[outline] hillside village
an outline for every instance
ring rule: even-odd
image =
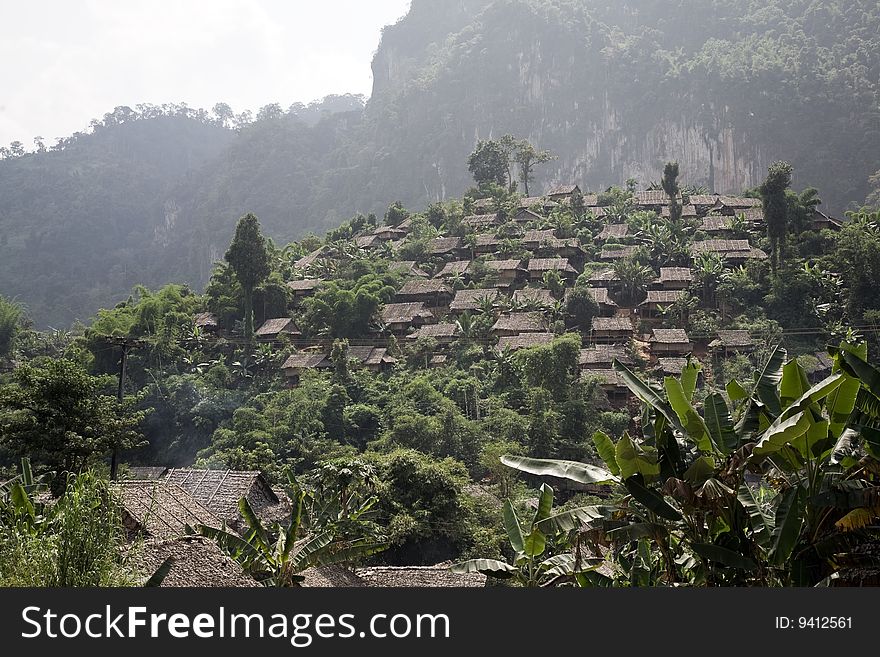
[[[116,385],[103,446],[72,454],[45,441],[36,453],[54,495],[64,491],[57,474],[79,464],[110,468],[111,515],[122,522],[126,577],[159,578],[163,586],[487,586],[512,573],[524,586],[624,581],[627,545],[600,538],[588,549],[579,545],[594,523],[613,523],[620,497],[603,465],[633,467],[636,479],[658,485],[662,458],[678,458],[653,446],[657,434],[694,439],[701,467],[739,463],[733,487],[756,485],[723,441],[737,440],[746,456],[756,431],[770,431],[787,416],[781,397],[813,385],[826,394],[844,379],[841,353],[826,345],[868,350],[852,322],[871,320],[872,300],[854,294],[861,274],[822,268],[835,244],[852,244],[849,232],[873,236],[873,214],[842,222],[819,211],[816,191],[786,192],[786,232],[775,233],[758,190],[735,196],[679,187],[672,162],[662,182],[640,191],[634,181],[596,194],[573,184],[553,186],[540,196],[521,196],[513,186],[483,181],[463,197],[413,212],[394,202],[383,218],[359,215],[321,237],[310,235],[281,249],[260,235],[258,218],[246,214],[203,296],[175,284],[154,292],[142,288],[76,335],[55,336],[23,331],[15,341],[4,394],[8,434],[35,440],[25,419],[43,377],[75,397],[85,384],[89,396]],[[511,554],[509,513],[548,513],[556,494],[562,520],[546,537],[553,554],[537,570],[493,561]],[[678,490],[645,493],[628,479],[627,494],[672,519],[680,515],[657,500]],[[735,582],[740,575],[682,566],[687,577]],[[41,514],[62,507],[28,483]],[[297,547],[288,553],[265,538],[287,534]],[[91,431],[72,420],[54,431]],[[550,475],[534,497],[535,474]],[[870,570],[851,576],[864,583],[877,575]],[[684,463],[676,462],[680,477],[694,477]],[[524,558],[511,537],[517,565]],[[585,564],[591,578],[574,577]]]
[[[579,362],[584,376],[597,377],[614,405],[626,404],[628,391],[611,368],[613,358],[636,360],[650,376],[678,375],[688,357],[711,363],[738,353],[750,353],[770,337],[747,329],[723,326],[710,333],[687,326],[686,312],[701,309],[725,312],[725,300],[703,294],[707,286],[718,286],[724,272],[769,257],[752,243],[766,234],[760,198],[702,194],[680,197],[682,230],[677,253],[650,253],[664,237],[633,225],[638,220],[650,227],[653,217],[668,221],[671,199],[662,191],[636,191],[615,206],[599,205],[599,194],[583,194],[577,184],[550,188],[544,196],[518,198],[512,212],[493,211],[498,202],[491,198],[465,199],[469,213],[452,229],[443,225],[430,240],[415,236],[412,217],[395,225],[367,226],[350,240],[324,244],[294,261],[288,287],[292,300],[289,316],[266,318],[254,333],[261,342],[293,345],[298,350],[280,366],[289,385],[296,385],[305,371],[333,369],[329,341],[304,337],[296,316],[302,300],[315,295],[341,261],[362,259],[385,262],[388,272],[400,275],[400,287],[378,312],[367,336],[349,342],[348,354],[372,373],[388,372],[398,362],[400,346],[426,341],[432,349],[425,356],[428,368],[449,365],[450,353],[460,340],[477,342],[502,354],[549,343],[562,334],[578,335],[582,343]],[[571,320],[572,293],[580,286],[596,303],[596,314],[583,324]],[[811,230],[839,230],[843,223],[814,209]],[[206,311],[195,318],[197,327],[222,336],[216,315]],[[649,268],[635,271],[635,279],[622,279],[615,266],[635,259]],[[818,353],[814,374],[828,372],[828,358]],[[412,245],[421,246],[412,260],[396,259]],[[578,220],[571,220],[573,200],[578,208]],[[487,332],[474,326],[478,316]]]

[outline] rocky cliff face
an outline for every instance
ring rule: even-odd
[[[373,164],[377,175],[407,182],[402,188],[406,202],[421,204],[459,195],[471,182],[462,165],[476,140],[509,132],[550,150],[559,157],[538,172],[537,189],[563,181],[576,181],[586,188],[598,190],[634,177],[644,184],[659,179],[666,160],[679,160],[685,180],[721,193],[737,192],[760,183],[774,150],[727,118],[728,108],[710,109],[711,120],[704,123],[693,109],[693,99],[677,92],[654,104],[636,80],[612,79],[618,73],[607,55],[611,38],[604,28],[573,9],[544,14],[528,2],[496,1],[449,3],[449,15],[444,15],[447,34],[424,29],[442,2],[414,2],[411,14],[385,33],[373,63],[375,84],[369,110],[384,140],[393,143],[395,161]],[[624,13],[625,22],[633,23],[632,14]],[[407,162],[406,170],[396,167],[396,162]],[[421,132],[423,139],[410,139]]]

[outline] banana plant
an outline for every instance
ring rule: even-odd
[[[244,570],[265,586],[288,587],[299,586],[305,578],[301,573],[308,568],[333,564],[344,563],[378,553],[387,547],[386,543],[375,542],[368,538],[339,535],[333,527],[309,534],[306,526],[307,492],[298,487],[287,491],[291,501],[291,513],[285,526],[276,521],[270,528],[266,528],[245,497],[239,500],[239,511],[250,529],[243,537],[224,528],[215,528],[200,524],[195,527],[187,526],[186,531],[190,534],[199,534],[214,540],[220,549],[241,565]]]
[[[0,484],[0,526],[10,527],[21,533],[34,534],[38,533],[46,526],[50,519],[44,504],[34,499],[35,494],[48,490],[48,486],[43,477],[34,477],[30,461],[27,457],[21,459],[21,473],[11,479]]]
[[[870,533],[866,528],[878,514],[880,497],[868,474],[879,469],[875,460],[868,464],[853,455],[877,436],[866,423],[854,432],[851,417],[861,390],[862,408],[869,412],[880,409],[880,396],[871,394],[870,383],[880,392],[880,372],[866,364],[864,347],[841,346],[831,376],[812,386],[796,359],[785,363],[786,351],[776,348],[756,377],[752,395],[735,381],[726,387],[733,409],[719,391],[707,395],[701,413],[692,401],[700,365],[689,361],[680,377],[666,377],[661,389],[647,384],[620,362],[612,364],[631,391],[644,403],[641,437],[626,433],[616,441],[600,431],[592,437],[607,470],[584,464],[503,456],[505,464],[532,474],[557,476],[585,483],[618,485],[625,494],[619,510],[626,522],[608,529],[607,534],[621,540],[616,553],[625,569],[648,563],[643,556],[647,539],[666,568],[657,569],[659,580],[666,584],[814,584],[855,563],[865,564],[853,548]],[[760,488],[747,478],[747,471],[764,476]],[[772,500],[764,502],[769,490]]]
[[[583,557],[579,545],[570,546],[569,540],[571,533],[584,523],[603,517],[603,507],[587,506],[553,513],[554,491],[548,484],[541,484],[536,508],[529,522],[525,523],[520,520],[510,499],[506,500],[503,509],[503,524],[514,556],[510,563],[501,560],[480,558],[467,560],[451,566],[452,572],[460,574],[477,572],[499,579],[511,580],[524,587],[552,586],[565,581],[577,581],[577,576],[593,571],[601,564],[601,559]]]

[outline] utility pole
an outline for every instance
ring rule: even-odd
[[[119,363],[117,397],[120,407],[124,399],[124,382],[126,373],[127,357],[131,348],[141,346],[141,341],[133,338],[119,337],[112,337],[108,340],[113,344],[121,346],[121,355]],[[118,446],[114,443],[111,454],[110,473],[110,477],[111,481],[116,481],[118,472]]]

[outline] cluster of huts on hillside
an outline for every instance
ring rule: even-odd
[[[290,503],[284,492],[271,486],[260,472],[186,468],[130,467],[123,478],[114,484],[122,511],[122,520],[130,545],[129,551],[134,567],[147,577],[169,558],[173,560],[161,586],[220,587],[239,587],[260,586],[247,574],[210,539],[187,533],[187,526],[225,527],[244,535],[248,528],[238,509],[239,499],[246,498],[266,527],[277,521],[283,526],[290,514]],[[477,574],[457,575],[450,572],[446,563],[430,566],[345,568],[341,566],[312,568],[303,572],[305,587],[391,586],[485,586],[485,576]]]
[[[429,241],[424,261],[392,261],[388,269],[402,274],[405,280],[392,302],[382,306],[376,324],[380,327],[373,344],[350,347],[350,356],[372,372],[386,371],[397,362],[387,349],[388,334],[408,342],[431,337],[438,346],[428,365],[439,367],[447,362],[449,346],[459,338],[459,319],[464,313],[493,312],[496,319],[490,333],[499,351],[520,349],[549,343],[555,336],[548,320],[555,303],[566,301],[589,256],[577,238],[559,237],[555,230],[538,228],[550,211],[580,195],[587,212],[600,219],[607,216],[607,208],[599,205],[599,195],[582,193],[576,184],[553,188],[545,196],[520,199],[518,210],[504,219],[492,211],[493,199],[474,200],[473,214],[462,219],[470,232],[467,237],[442,236]],[[647,292],[647,297],[632,308],[618,305],[622,283],[613,270],[614,261],[630,256],[637,246],[624,244],[630,236],[628,224],[608,221],[594,238],[599,261],[608,265],[591,271],[588,288],[601,311],[584,334],[580,365],[586,375],[598,378],[613,402],[625,400],[629,392],[610,365],[614,357],[626,362],[630,346],[641,343],[640,349],[658,374],[678,374],[688,354],[718,352],[725,355],[749,351],[755,346],[747,331],[727,330],[693,340],[683,328],[651,328],[690,286],[694,277],[690,267],[662,267]],[[759,199],[714,194],[688,196],[682,206],[682,217],[693,220],[708,238],[692,242],[691,258],[714,252],[731,266],[768,256],[745,239],[733,239],[734,224],[758,229],[764,221]],[[294,386],[305,371],[333,368],[326,345],[317,344],[293,354],[282,366],[288,381]],[[295,270],[304,277],[287,283],[297,301],[317,293],[323,279],[309,276],[313,264],[335,256],[331,247],[325,245],[295,262]],[[412,225],[409,219],[396,226],[381,226],[356,239],[357,247],[367,252],[389,244],[391,253],[407,242]],[[255,332],[258,339],[274,340],[283,335],[296,339],[302,337],[293,317],[269,319]],[[635,192],[635,207],[669,217],[669,197],[661,190]],[[566,289],[559,299],[542,285],[547,272],[556,272]],[[503,257],[505,242],[513,237],[528,256],[520,258]],[[839,226],[839,222],[817,212],[816,228]],[[474,277],[491,280],[491,284],[475,288]],[[497,304],[504,296],[514,303]],[[199,321],[211,322],[207,315]]]

